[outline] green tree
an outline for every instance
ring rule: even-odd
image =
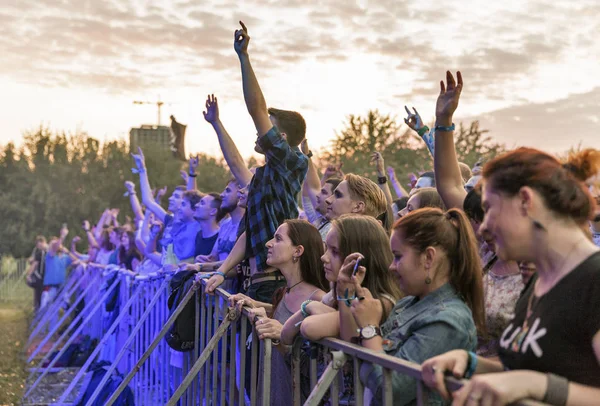
[[[0,254],[11,254],[16,257],[30,254],[35,235],[40,234],[48,237],[57,234],[62,224],[66,222],[71,231],[69,236],[79,235],[83,237],[80,224],[86,219],[95,224],[105,208],[120,208],[119,221],[124,222],[126,216],[132,216],[129,199],[123,196],[125,191],[124,184],[126,180],[137,182],[137,176],[131,172],[133,164],[127,143],[123,141],[114,141],[102,144],[84,133],[68,134],[51,132],[43,127],[24,134],[22,147],[18,150],[12,142],[0,148],[0,186],[5,193],[0,194],[0,216],[3,226],[3,232],[0,236]],[[152,187],[168,186],[171,192],[175,186],[183,184],[180,174],[181,169],[187,170],[187,165],[173,158],[171,151],[161,150],[157,147],[144,150],[147,166]],[[199,190],[221,192],[229,176],[228,171],[223,162],[207,155],[200,155],[199,175],[197,181]]]

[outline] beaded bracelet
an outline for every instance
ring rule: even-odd
[[[309,303],[313,301],[313,300],[308,299],[310,300],[305,300],[301,305],[301,313],[304,319],[310,315],[307,311],[306,308]]]

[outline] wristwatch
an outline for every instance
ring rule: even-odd
[[[374,325],[367,325],[367,326],[361,329],[357,329],[359,336],[361,340],[367,340],[372,338],[376,336],[380,336],[381,335],[381,331],[379,327]]]

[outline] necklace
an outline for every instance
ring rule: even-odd
[[[286,294],[289,293],[292,289],[304,281],[302,280],[298,282],[297,283],[290,287],[287,287],[285,288]]]

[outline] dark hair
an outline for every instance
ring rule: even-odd
[[[204,196],[205,195],[196,190],[188,190],[183,193],[183,198],[189,202],[192,209],[196,206],[195,205],[199,203],[200,201]]]
[[[436,188],[432,187],[428,187],[424,188],[420,188],[412,195],[414,196],[419,195],[419,208],[427,208],[425,207],[439,208],[445,210],[446,208],[444,203]]]
[[[463,205],[463,209],[466,215],[472,220],[478,223],[482,223],[484,218],[484,213],[482,208],[481,187],[479,183],[478,185],[468,192],[464,200]]]
[[[386,231],[378,221],[372,217],[353,214],[346,214],[332,221],[332,225],[338,232],[340,257],[344,259],[353,252],[360,252],[365,257],[360,263],[367,269],[362,286],[368,288],[374,298],[381,300],[385,294],[396,300],[400,299],[403,295],[389,270],[393,257]],[[388,315],[384,312],[382,321],[386,320]]]
[[[331,185],[332,192],[333,191],[334,191],[342,180],[338,178],[335,178],[331,177],[333,178],[329,178],[324,182]]]
[[[135,254],[140,257],[140,255],[135,243],[135,233],[132,231],[125,231],[128,237],[129,241],[129,249],[126,251],[123,245],[120,246],[118,253],[118,259],[119,265],[123,265],[127,259]]]
[[[38,243],[46,243],[46,238],[42,235],[38,235],[37,237],[36,235],[35,242]]]
[[[324,291],[328,290],[328,282],[325,277],[324,267],[320,257],[324,254],[323,240],[318,230],[311,224],[305,220],[291,219],[283,221],[288,225],[288,237],[295,246],[303,245],[304,251],[300,258],[299,264],[302,280]],[[273,306],[272,315],[283,298],[286,288],[284,287],[277,290],[273,296]]]
[[[174,192],[173,193],[176,191],[180,191],[183,192],[187,191],[187,187],[185,186],[179,185],[174,188]]]
[[[211,208],[217,208],[216,221],[219,222],[224,218],[227,213],[221,209],[222,201],[220,194],[213,192],[211,192],[207,195],[213,197],[213,201],[211,203]]]
[[[488,182],[494,190],[510,197],[514,196],[526,185],[541,194],[547,208],[559,216],[569,218],[582,226],[594,216],[595,202],[584,182],[589,178],[597,174],[600,167],[600,150],[588,149],[570,155],[564,166],[553,156],[535,149],[522,147],[497,157],[486,164],[483,169],[483,178]]]
[[[396,204],[396,206],[398,210],[399,211],[405,208],[409,199],[409,197],[408,196],[404,196],[400,198],[393,201],[393,204]]]
[[[105,228],[102,232],[101,236],[101,240],[100,247],[98,248],[102,248],[106,251],[110,251],[114,250],[114,246],[110,241],[110,230],[106,229]]]
[[[420,177],[426,177],[431,178],[432,183],[431,186],[432,187],[436,187],[435,176],[435,175],[433,171],[427,171],[420,175]]]
[[[304,118],[298,113],[294,111],[282,110],[274,108],[269,108],[268,111],[269,115],[273,117],[277,120],[279,131],[286,134],[286,138],[289,145],[296,148],[304,140],[306,132],[306,124]]]
[[[481,267],[476,238],[472,228],[465,214],[457,209],[451,209],[445,213],[438,208],[423,208],[411,212],[397,221],[394,226],[394,231],[402,232],[403,240],[421,254],[429,247],[439,247],[444,251],[448,259],[450,266],[449,280],[454,289],[458,292],[471,310],[475,324],[480,335],[485,337],[485,320],[483,286]]]

